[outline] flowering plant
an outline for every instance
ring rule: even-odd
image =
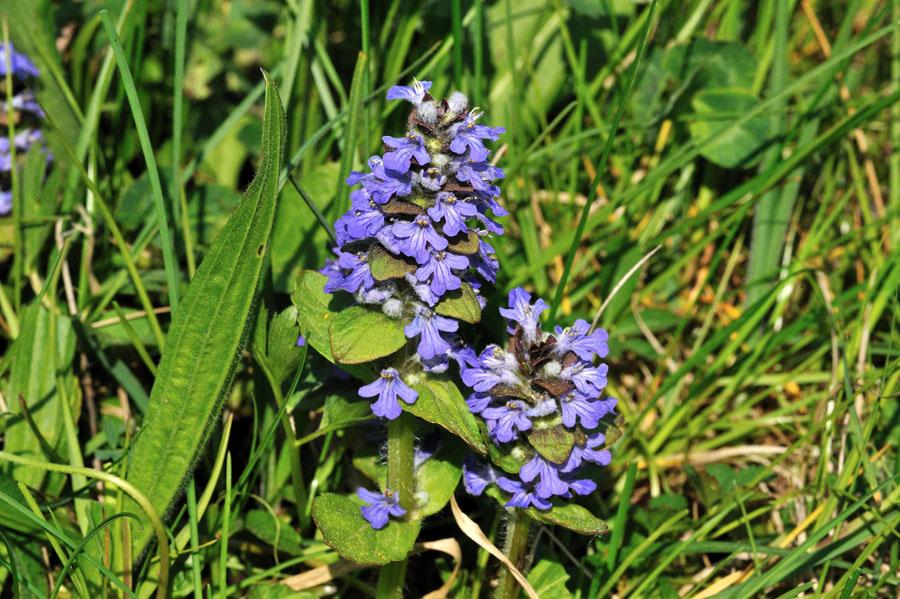
[[[522,515],[514,519],[521,530],[523,518],[563,525],[589,535],[604,531],[604,523],[575,503],[557,501],[593,492],[597,484],[585,473],[584,464],[609,464],[605,432],[614,418],[615,399],[601,399],[608,367],[591,362],[608,354],[606,331],[592,331],[584,320],[550,334],[542,332],[538,318],[547,305],[518,287],[509,294],[510,307],[499,311],[510,321],[508,349],[491,344],[478,355],[463,339],[463,323],[477,325],[486,304],[481,285],[495,283],[499,267],[490,239],[504,230],[494,219],[508,214],[498,201],[503,171],[490,162],[491,152],[485,142],[497,141],[506,130],[481,123],[481,113],[459,91],[440,101],[430,95],[431,81],[416,81],[410,86],[392,86],[386,98],[407,100],[413,105],[403,137],[383,136],[384,154],[369,157],[367,172],[352,172],[345,182],[352,187],[351,208],[336,221],[334,255],[319,272],[302,272],[293,295],[301,331],[298,344],[308,343],[343,370],[362,381],[356,394],[370,402],[369,410],[386,428],[383,460],[356,463],[378,488],[361,487],[350,497],[326,492],[315,499],[312,515],[327,542],[347,558],[362,563],[386,564],[384,576],[396,581],[417,536],[421,520],[447,505],[460,481],[472,495],[489,494]],[[416,444],[416,437],[435,424],[443,434],[439,448]],[[456,379],[473,390],[467,400],[458,388]]]

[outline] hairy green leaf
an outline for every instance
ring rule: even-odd
[[[391,254],[378,244],[374,244],[370,249],[368,253],[368,261],[372,277],[377,281],[382,281],[394,278],[401,278],[416,271],[416,265]]]
[[[439,425],[459,437],[473,449],[483,454],[487,453],[487,448],[475,417],[468,409],[465,400],[453,382],[445,378],[429,377],[428,379],[411,385],[420,395],[414,404],[402,404],[403,409],[422,419]]]
[[[283,160],[284,120],[282,105],[272,80],[264,73],[266,81],[265,111],[260,170],[231,218],[215,240],[193,279],[182,302],[174,315],[159,367],[142,433],[135,444],[128,480],[148,498],[157,511],[165,512],[175,500],[201,452],[230,386],[240,352],[248,335],[256,292],[275,214],[279,168]],[[140,551],[145,547],[152,533],[148,524],[141,529],[133,528],[135,548]],[[130,501],[124,510],[142,513]]]
[[[558,425],[551,428],[533,428],[528,435],[529,442],[536,451],[544,457],[552,462],[560,464],[567,460],[575,441],[575,434],[562,425]]]

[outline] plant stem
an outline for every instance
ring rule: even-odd
[[[413,417],[404,411],[399,417],[391,421],[388,426],[388,457],[387,486],[390,491],[398,494],[400,506],[409,511],[414,504],[414,483],[413,479],[414,447]],[[375,599],[402,599],[407,564],[406,559],[390,563],[381,568]]]
[[[515,509],[507,522],[505,539],[503,551],[517,569],[523,570],[526,558],[530,524],[531,520],[522,509]],[[521,588],[519,583],[507,568],[502,568],[499,577],[499,582],[494,595],[495,599],[517,599],[521,593]]]

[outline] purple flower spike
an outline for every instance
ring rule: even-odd
[[[501,308],[499,311],[501,315],[511,320],[516,322],[522,327],[526,340],[533,343],[537,338],[538,316],[549,307],[543,299],[538,299],[533,306],[530,303],[531,295],[520,287],[518,287],[509,292],[509,302],[510,308]]]
[[[425,95],[432,86],[432,82],[428,81],[420,81],[414,80],[413,86],[393,86],[387,91],[386,99],[390,100],[397,99],[404,99],[409,101],[417,107],[420,105]]]
[[[416,159],[419,165],[423,165],[430,162],[430,157],[424,146],[424,139],[419,133],[410,132],[404,137],[399,137],[383,136],[382,141],[395,150],[384,155],[384,166],[389,169],[401,174],[409,171],[412,157]]]
[[[513,400],[500,407],[490,407],[483,410],[482,415],[487,420],[492,420],[497,421],[492,432],[495,440],[501,442],[507,442],[515,440],[519,431],[529,430],[532,426],[531,422],[525,414],[527,407],[524,402],[517,400]]]
[[[527,508],[533,505],[535,508],[544,510],[552,508],[552,504],[545,498],[541,498],[535,493],[532,485],[526,485],[519,481],[512,480],[505,477],[499,477],[497,483],[505,491],[513,494],[512,498],[504,506],[509,508],[513,507]]]
[[[416,278],[420,281],[425,281],[432,277],[430,287],[432,292],[438,296],[442,296],[448,290],[460,289],[461,279],[451,269],[462,270],[468,268],[469,260],[465,257],[442,251],[431,252],[430,259],[416,270]]]
[[[540,479],[535,486],[535,491],[538,496],[545,499],[555,495],[565,495],[569,489],[568,485],[559,478],[559,466],[552,464],[539,455],[535,455],[533,459],[521,468],[519,474],[523,482],[533,482],[539,475]]]
[[[556,325],[555,330],[557,342],[553,349],[556,354],[562,355],[568,351],[573,351],[581,360],[592,361],[594,354],[603,359],[608,353],[608,333],[603,329],[598,329],[589,334],[590,326],[584,319],[578,319],[573,326],[563,329]]]
[[[447,249],[448,241],[437,233],[433,227],[429,218],[424,215],[420,215],[412,222],[404,222],[393,225],[391,230],[395,237],[406,240],[400,246],[400,251],[406,255],[414,258],[420,265],[428,261],[430,256],[429,247],[438,250]]]
[[[466,218],[473,217],[478,213],[477,209],[472,203],[462,200],[458,200],[454,194],[449,192],[443,192],[438,195],[434,206],[428,209],[428,213],[432,220],[436,222],[442,220],[444,222],[442,229],[445,235],[453,236],[458,234],[468,232],[465,223]]]
[[[357,491],[357,496],[369,505],[360,507],[363,516],[372,526],[376,530],[380,529],[387,525],[389,516],[400,517],[406,514],[406,510],[399,506],[398,502],[399,498],[397,493],[387,490],[382,494],[369,491],[361,487]]]
[[[498,479],[496,470],[489,465],[483,463],[472,455],[468,455],[463,462],[463,481],[467,492],[472,495],[479,496],[483,493],[487,486],[493,484],[497,484]]]
[[[378,400],[371,405],[372,412],[377,416],[393,420],[401,414],[402,410],[397,399],[398,397],[408,404],[414,404],[418,396],[418,392],[407,386],[401,379],[397,370],[392,368],[381,370],[380,378],[373,382],[360,388],[358,392],[361,397],[373,397],[378,396]]]
[[[414,320],[403,328],[407,339],[422,335],[417,350],[419,355],[424,359],[429,360],[437,355],[441,355],[451,349],[451,345],[440,335],[440,331],[449,332],[455,332],[458,328],[458,321],[441,316],[423,307],[419,311]]]

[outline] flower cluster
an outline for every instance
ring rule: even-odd
[[[6,131],[0,138],[0,215],[8,214],[12,207],[11,172],[17,165],[13,164],[13,150],[22,156],[33,146],[38,145],[49,161],[52,157],[47,149],[41,132],[34,124],[37,119],[46,116],[28,88],[24,88],[28,78],[38,76],[39,72],[33,63],[23,54],[15,50],[12,43],[0,43],[0,89],[4,88],[7,71],[7,61],[9,61],[9,72],[12,76],[14,86],[11,105],[7,98],[5,88],[0,96],[2,105],[0,121],[7,124]],[[15,135],[10,135],[9,123],[15,123]]]
[[[491,128],[478,122],[483,113],[469,107],[468,98],[458,91],[439,102],[428,93],[432,82],[416,80],[412,86],[394,86],[387,92],[387,99],[405,99],[413,104],[405,136],[399,137],[383,136],[385,154],[370,157],[368,173],[352,172],[346,183],[361,186],[351,193],[352,208],[335,223],[337,243],[336,254],[320,272],[329,276],[324,291],[332,293],[340,289],[352,293],[360,304],[378,304],[387,316],[405,321],[404,334],[416,344],[416,359],[427,372],[443,372],[452,358],[459,359],[458,324],[441,300],[462,298],[485,305],[478,292],[482,279],[495,282],[498,265],[488,238],[504,229],[490,217],[509,214],[497,202],[500,192],[494,181],[504,176],[502,170],[490,164],[485,140],[496,141],[505,130],[501,127]],[[379,397],[372,409],[377,415],[392,419],[401,413],[396,396],[411,404],[418,395],[403,384],[395,370],[385,369],[380,380],[359,390],[363,397]]]
[[[466,401],[470,411],[480,415],[495,445],[515,444],[511,454],[523,456],[526,461],[516,476],[502,473],[471,458],[464,464],[464,482],[469,493],[480,495],[489,484],[496,484],[512,496],[506,507],[549,509],[552,496],[585,495],[595,490],[596,484],[590,479],[579,478],[579,470],[587,461],[603,466],[610,462],[610,452],[602,448],[606,442],[604,417],[615,414],[616,398],[602,398],[608,367],[604,364],[593,366],[594,355],[602,359],[608,352],[606,331],[599,329],[592,332],[587,322],[579,320],[570,328],[555,327],[555,334],[543,333],[537,316],[549,306],[540,298],[532,305],[530,294],[518,287],[509,293],[509,308],[499,310],[510,322],[511,339],[506,349],[491,344],[480,354],[476,363],[462,369],[462,381],[474,391]]]

